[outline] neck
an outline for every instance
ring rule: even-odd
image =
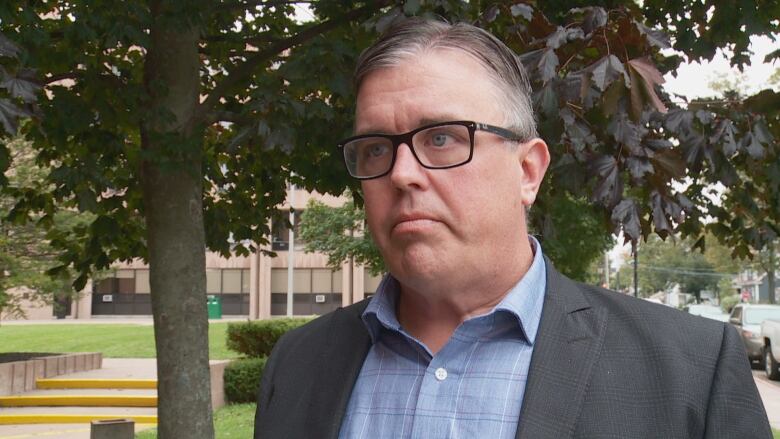
[[[528,271],[533,261],[533,254],[530,245],[526,240],[527,252],[520,258],[514,259],[515,263],[501,270],[486,270],[475,282],[454,287],[448,284],[445,290],[439,285],[422,286],[416,285],[412,287],[401,282],[401,289],[396,310],[399,322],[406,331],[426,345],[432,354],[436,354],[448,341],[459,325],[467,319],[488,313],[500,302]]]

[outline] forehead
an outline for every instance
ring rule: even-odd
[[[501,96],[493,78],[481,62],[465,51],[440,48],[403,56],[396,65],[375,70],[365,76],[361,82],[357,97],[355,133],[409,130],[426,123],[450,120],[472,120],[488,123],[501,123],[500,112]]]

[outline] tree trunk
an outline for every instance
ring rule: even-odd
[[[205,237],[202,198],[202,131],[194,120],[200,92],[198,45],[199,30],[183,18],[179,20],[160,6],[165,2],[151,2],[153,20],[145,66],[145,85],[150,97],[147,119],[142,123],[141,136],[145,158],[142,171],[142,181],[149,259],[152,307],[154,319],[158,377],[158,438],[214,439],[208,358],[208,329],[205,284]]]

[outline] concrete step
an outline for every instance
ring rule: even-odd
[[[8,407],[0,408],[0,425],[21,424],[60,424],[89,423],[94,420],[100,420],[126,418],[132,419],[138,424],[157,424],[157,410],[153,407],[80,407],[68,406],[66,407]]]
[[[81,395],[105,395],[109,396],[113,395],[124,396],[130,395],[147,396],[156,396],[157,392],[156,389],[101,389],[38,389],[26,392],[22,396],[43,396],[72,395],[76,396]]]
[[[0,397],[0,407],[55,406],[110,407],[157,407],[157,396],[143,395],[20,395],[18,396],[6,396]]]
[[[55,378],[51,379],[36,379],[36,387],[39,389],[130,389],[157,389],[157,379],[117,379],[95,378],[89,379],[85,378],[81,379],[76,379]]]
[[[91,429],[89,424],[28,424],[6,425],[0,424],[0,439],[90,439],[91,433]],[[153,427],[157,424],[143,424],[135,423],[135,433]]]

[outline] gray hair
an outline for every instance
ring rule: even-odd
[[[466,23],[449,24],[445,21],[412,17],[396,23],[384,32],[374,44],[363,51],[358,60],[353,79],[354,88],[358,93],[365,77],[375,70],[397,66],[410,58],[435,49],[450,49],[459,50],[473,57],[484,67],[495,86],[503,103],[506,115],[505,124],[526,140],[537,136],[536,123],[532,107],[530,83],[524,68],[516,54],[497,38],[485,30]]]

